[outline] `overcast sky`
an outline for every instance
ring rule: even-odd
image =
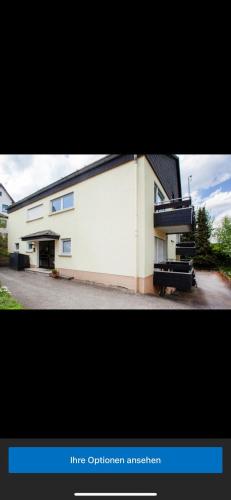
[[[99,159],[106,155],[0,155],[0,182],[4,185],[11,196],[17,201],[52,182],[71,173],[80,168]],[[191,189],[194,205],[197,206],[206,205],[215,219],[216,225],[226,215],[231,216],[231,155],[179,155],[180,159],[182,187],[183,195],[188,195],[188,176],[192,174]]]

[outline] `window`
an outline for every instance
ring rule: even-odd
[[[19,243],[15,243],[15,248],[17,252],[19,249]]]
[[[29,221],[37,219],[42,217],[43,215],[43,205],[39,205],[37,206],[27,210],[27,220]]]
[[[63,239],[61,242],[61,253],[64,255],[71,255],[71,239]]]
[[[62,197],[51,200],[51,212],[54,213],[63,210],[71,208],[75,207],[74,206],[74,193],[70,193],[66,195],[65,195]]]
[[[27,252],[32,252],[33,250],[33,244],[31,242],[27,242]]]
[[[157,237],[155,237],[155,263],[158,263],[165,262],[167,257],[167,244],[166,240],[163,240]]]
[[[9,205],[3,204],[2,205],[2,210],[3,212],[7,212],[7,208],[8,210]]]
[[[2,191],[0,191],[0,196],[2,196]]]
[[[160,190],[156,184],[155,182],[154,185],[154,201],[155,205],[157,203],[162,203],[160,202],[164,201],[165,197]]]
[[[56,212],[61,210],[62,208],[61,200],[63,199],[59,198],[57,199],[52,201],[51,204],[52,208],[52,212]]]
[[[71,193],[69,194],[64,196],[63,199],[63,209],[72,208],[73,206],[73,193]]]

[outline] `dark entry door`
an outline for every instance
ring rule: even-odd
[[[55,244],[54,240],[50,241],[40,241],[39,244],[39,267],[48,269],[52,269],[54,268],[55,254]]]

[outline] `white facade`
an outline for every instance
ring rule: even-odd
[[[123,287],[144,293],[153,293],[153,267],[157,257],[162,259],[163,255],[156,255],[156,248],[172,254],[168,258],[175,258],[175,245],[171,243],[170,251],[167,239],[167,235],[163,232],[154,228],[153,218],[154,208],[154,183],[158,186],[166,202],[168,197],[145,156],[143,156],[83,181],[18,209],[9,214],[9,235],[8,239],[9,253],[17,250],[30,256],[30,266],[39,268],[42,243],[36,240],[22,241],[23,237],[39,232],[52,231],[60,238],[54,241],[54,265],[62,274],[72,276],[76,279]],[[72,205],[65,208],[64,197],[74,200]],[[157,238],[163,243],[157,243]]]

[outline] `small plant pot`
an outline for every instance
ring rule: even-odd
[[[59,277],[59,273],[57,272],[52,272],[51,276],[53,277],[51,278],[58,279]]]

